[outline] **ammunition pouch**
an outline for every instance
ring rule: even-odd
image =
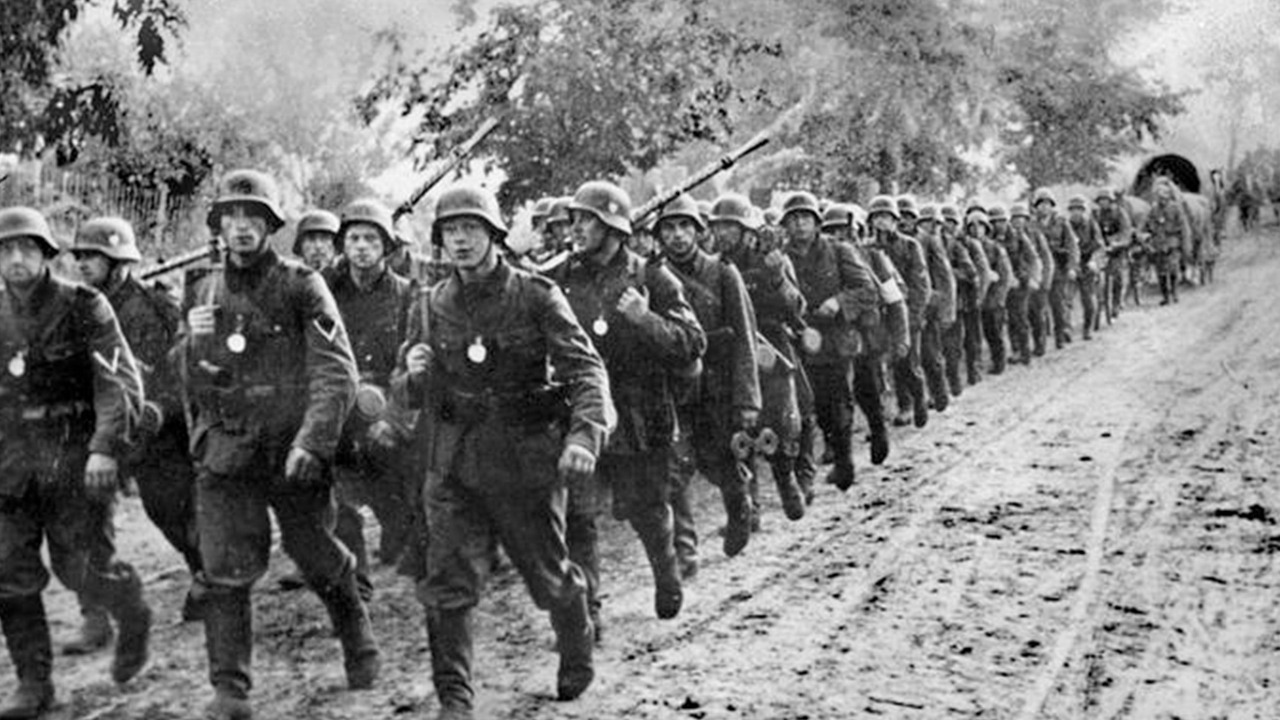
[[[503,425],[517,427],[545,427],[553,422],[567,425],[571,412],[567,387],[562,385],[549,385],[531,391],[506,393],[498,392],[488,389],[482,392],[472,393],[454,389],[441,388],[435,395],[439,398],[434,408],[436,416],[440,421],[451,424],[476,425],[493,420]]]

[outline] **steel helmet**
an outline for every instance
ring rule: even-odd
[[[276,182],[266,173],[249,169],[241,169],[228,172],[218,184],[217,196],[207,217],[207,225],[216,235],[220,230],[221,215],[226,206],[233,203],[248,203],[264,211],[267,217],[269,234],[279,230],[285,223],[279,204],[279,191]]]
[[[898,205],[893,197],[886,195],[880,195],[874,197],[870,202],[868,206],[868,211],[869,219],[873,219],[878,214],[890,214],[895,220],[900,218]]]
[[[550,214],[551,206],[555,199],[550,197],[542,197],[537,200],[534,205],[531,212],[531,223],[536,225],[541,220],[545,221]]]
[[[824,231],[831,229],[842,227],[852,227],[854,224],[854,214],[851,207],[847,205],[839,203],[831,203],[824,212],[822,217],[821,228]]]
[[[913,218],[919,218],[919,212],[916,200],[913,195],[901,195],[896,200],[899,219],[903,216],[909,215]]]
[[[987,213],[991,223],[1002,220],[1007,221],[1009,218],[1009,214],[1004,205],[998,204],[993,204],[988,207]]]
[[[1042,187],[1035,190],[1032,196],[1032,200],[1031,205],[1033,208],[1039,205],[1043,201],[1047,201],[1056,207],[1056,199],[1051,191],[1047,188]]]
[[[339,218],[331,212],[324,210],[317,209],[306,212],[299,220],[296,229],[292,252],[296,255],[300,255],[303,236],[308,233],[327,233],[333,237],[336,245],[340,226]]]
[[[939,218],[944,221],[948,220],[959,223],[959,211],[956,205],[949,203],[947,203],[940,206],[939,211]]]
[[[704,227],[710,222],[711,203],[704,200],[700,200],[696,202],[697,211],[703,223]]]
[[[1021,217],[1029,219],[1030,217],[1029,207],[1024,203],[1015,203],[1011,205],[1010,214],[1011,219]]]
[[[982,210],[971,210],[966,216],[965,222],[966,226],[970,224],[981,224],[987,227],[988,231],[990,231],[992,227],[988,214]]]
[[[344,237],[348,228],[356,223],[366,223],[374,226],[381,232],[384,252],[389,252],[399,244],[393,221],[393,211],[378,199],[372,198],[366,198],[353,201],[343,208],[340,223],[337,230],[335,241],[335,249],[342,253]]]
[[[562,196],[552,199],[545,222],[549,225],[556,223],[571,223],[571,218],[569,208],[573,198],[569,196]]]
[[[717,198],[712,205],[710,215],[710,222],[734,222],[749,230],[758,230],[761,225],[761,218],[747,196],[735,193],[726,193]]]
[[[707,228],[700,211],[700,204],[687,194],[681,194],[661,208],[654,228],[664,220],[670,218],[682,217],[690,219],[701,231],[705,232]]]
[[[780,212],[776,207],[770,207],[763,210],[762,219],[766,225],[777,225],[781,217]]]
[[[1108,200],[1113,200],[1117,197],[1109,188],[1100,188],[1095,192],[1094,197],[1095,201]]]
[[[60,247],[54,239],[46,219],[40,212],[28,207],[11,207],[0,210],[0,241],[21,237],[29,237],[38,241],[44,253],[48,257],[56,256],[60,251]]]
[[[76,232],[72,252],[97,252],[113,260],[124,262],[139,262],[142,258],[137,246],[135,234],[129,222],[119,217],[99,217],[90,220],[81,225]]]
[[[1074,195],[1069,198],[1067,206],[1068,210],[1077,209],[1084,210],[1088,210],[1088,200],[1082,195]]]
[[[817,222],[821,223],[821,213],[818,200],[813,194],[805,191],[794,192],[787,197],[782,206],[779,222],[785,222],[788,215],[797,212],[808,212],[812,214]]]
[[[508,229],[502,218],[496,197],[492,192],[477,186],[465,185],[454,185],[441,193],[436,202],[432,232],[432,242],[437,245],[441,243],[440,228],[442,222],[451,218],[464,217],[473,217],[481,219],[488,225],[494,240],[501,243],[508,233]]]
[[[580,186],[570,201],[568,209],[588,212],[596,217],[607,226],[626,235],[632,234],[631,212],[632,208],[630,198],[624,190],[615,184],[605,181],[589,181]]]
[[[939,218],[939,206],[934,203],[926,203],[919,208],[919,215],[918,219],[921,221],[937,221]]]

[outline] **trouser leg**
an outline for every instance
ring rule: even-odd
[[[614,516],[628,521],[636,532],[646,552],[654,578],[656,615],[664,619],[675,617],[679,612],[683,598],[680,576],[675,554],[673,521],[668,494],[669,485],[667,477],[670,448],[665,447],[631,455],[605,455],[598,466],[613,490]]]
[[[829,482],[843,491],[851,487],[855,479],[854,462],[852,452],[852,409],[853,401],[852,364],[846,361],[810,366],[809,371],[814,390],[817,423],[822,430],[825,442],[832,452],[834,467],[828,478]]]
[[[977,384],[981,379],[980,365],[982,354],[982,344],[983,338],[982,331],[981,308],[967,309],[963,314],[963,319],[965,324],[964,333],[965,365],[968,383],[972,385]]]
[[[854,359],[855,365],[852,393],[856,404],[868,422],[871,459],[872,464],[879,465],[888,457],[890,446],[882,400],[879,356],[871,354],[861,354]]]
[[[52,681],[52,643],[44,606],[40,594],[0,598],[0,626],[19,683],[14,692],[0,707],[0,718],[36,718],[49,708],[54,698],[54,689]]]
[[[964,349],[964,324],[962,316],[958,316],[956,321],[943,330],[943,346],[946,376],[951,395],[957,397],[961,395],[963,390],[962,369]]]
[[[1005,312],[1005,307],[992,307],[982,310],[983,329],[991,360],[990,373],[996,376],[1004,372],[1006,361],[1006,353],[1004,340]]]
[[[939,412],[945,411],[949,404],[949,397],[942,350],[942,333],[941,322],[935,313],[926,320],[921,337],[921,363],[933,408]]]
[[[1097,320],[1097,298],[1096,275],[1089,272],[1082,272],[1077,280],[1077,284],[1083,311],[1083,322],[1082,337],[1086,340],[1090,339]]]

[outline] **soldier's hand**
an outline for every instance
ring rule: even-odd
[[[287,455],[285,463],[285,481],[302,485],[312,485],[319,484],[323,477],[323,466],[320,460],[314,454],[307,450],[299,447],[292,447]]]
[[[834,296],[829,298],[820,305],[815,312],[815,315],[820,318],[830,318],[835,316],[840,310],[839,300]]]
[[[368,436],[371,441],[383,449],[390,450],[394,449],[398,443],[398,437],[396,432],[391,423],[385,420],[378,420],[368,427]]]
[[[1076,280],[1078,275],[1077,271],[1073,270],[1068,270],[1067,274],[1068,280],[1072,281]]]
[[[910,349],[910,344],[908,340],[904,340],[894,344],[893,351],[893,358],[896,360],[900,360],[904,359],[908,356]]]
[[[743,408],[738,410],[738,424],[741,429],[750,431],[755,429],[758,426],[760,410]]]
[[[410,348],[406,355],[406,366],[409,376],[413,379],[417,379],[423,375],[429,367],[433,358],[433,351],[427,344],[419,343]]]
[[[566,445],[559,459],[558,470],[561,476],[568,481],[575,480],[584,480],[588,478],[595,472],[596,458],[589,450],[578,445],[570,443]]]
[[[108,498],[117,490],[118,464],[115,458],[101,453],[91,453],[87,460],[84,473],[85,489],[92,495],[101,498]]]
[[[764,263],[765,267],[771,270],[778,270],[782,268],[783,264],[783,255],[781,250],[775,248],[769,251],[764,258]]]
[[[190,333],[194,336],[201,336],[212,335],[216,329],[216,305],[199,305],[191,308],[187,316],[187,323]]]
[[[620,297],[616,307],[617,311],[633,323],[637,323],[648,313],[649,307],[647,291],[639,291],[634,287],[628,287]]]

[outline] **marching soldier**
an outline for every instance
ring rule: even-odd
[[[176,341],[181,310],[163,286],[146,287],[132,274],[132,266],[141,260],[132,226],[120,217],[103,217],[90,220],[78,228],[72,250],[84,281],[107,296],[140,369],[148,401],[148,421],[136,429],[133,446],[121,458],[121,476],[135,478],[144,511],[185,562],[192,578],[197,578],[201,569],[195,518],[194,493],[194,469],[189,457],[188,436],[177,380],[169,370],[167,356]],[[79,640],[63,649],[69,654],[80,654],[107,645],[113,633],[105,609],[82,604],[86,620]],[[200,619],[198,594],[189,591],[181,611],[184,622]]]
[[[1035,214],[1033,226],[1036,232],[1044,238],[1053,257],[1055,272],[1049,295],[1049,301],[1056,348],[1060,349],[1066,344],[1071,342],[1070,319],[1073,304],[1072,289],[1078,276],[1080,259],[1079,241],[1069,224],[1056,210],[1056,201],[1052,193],[1046,188],[1039,188],[1033,194],[1032,209]]]
[[[1177,286],[1180,274],[1180,261],[1190,239],[1191,231],[1187,218],[1177,198],[1177,191],[1170,181],[1162,180],[1155,187],[1155,200],[1142,228],[1143,232],[1149,235],[1148,242],[1156,269],[1162,295],[1161,306],[1178,301]]]
[[[1049,298],[1053,280],[1057,272],[1057,267],[1046,237],[1031,221],[1031,212],[1024,203],[1014,203],[1010,209],[1011,223],[1014,230],[1026,234],[1035,249],[1040,260],[1041,273],[1039,287],[1032,292],[1029,299],[1028,315],[1032,344],[1032,354],[1037,357],[1044,356],[1046,349],[1046,340],[1051,327]]]
[[[1132,221],[1123,206],[1123,199],[1119,196],[1114,197],[1107,188],[1097,190],[1095,201],[1094,219],[1101,231],[1106,251],[1105,273],[1111,294],[1107,300],[1110,304],[1113,315],[1117,315],[1124,299],[1126,281],[1129,274],[1128,262],[1130,250],[1133,245],[1133,232]]]
[[[706,347],[706,338],[678,280],[664,264],[650,262],[626,247],[632,232],[630,199],[622,189],[608,182],[594,181],[581,185],[570,203],[576,252],[555,274],[579,322],[587,328],[607,367],[610,393],[617,407],[618,425],[597,465],[598,485],[584,483],[580,493],[588,504],[592,490],[601,486],[611,488],[613,516],[630,523],[644,546],[655,580],[655,614],[664,620],[677,616],[684,595],[674,545],[668,474],[676,423],[676,379],[686,383],[695,373]],[[599,577],[598,558],[594,552],[589,555],[595,567],[587,569],[590,597],[598,598]],[[569,529],[578,543],[593,542],[597,532],[594,516],[590,526]]]
[[[961,396],[963,386],[961,371],[965,350],[967,318],[972,313],[978,297],[979,272],[971,256],[968,245],[960,235],[958,210],[955,205],[947,204],[940,207],[938,213],[940,220],[940,235],[952,266],[956,289],[956,321],[943,330],[943,352],[947,380],[952,396]]]
[[[927,424],[928,413],[923,372],[920,363],[920,348],[926,313],[933,290],[928,268],[922,248],[916,239],[897,230],[900,202],[896,204],[892,197],[880,196],[871,201],[868,208],[871,231],[868,245],[887,254],[905,284],[900,291],[905,290],[906,300],[909,315],[907,327],[910,339],[909,350],[905,356],[895,358],[893,363],[894,385],[899,411],[893,422],[894,426],[906,426],[912,419],[916,427],[923,427]],[[915,213],[914,200],[905,198],[909,212]],[[914,230],[914,214],[910,222]]]
[[[373,686],[379,671],[379,654],[364,603],[359,596],[352,555],[333,534],[334,510],[329,468],[356,390],[356,367],[345,328],[332,297],[319,273],[275,254],[266,239],[284,225],[274,180],[259,171],[236,170],[223,177],[207,222],[226,243],[225,265],[188,282],[186,332],[176,351],[195,412],[192,443],[197,470],[197,513],[203,569],[206,639],[214,699],[207,710],[215,720],[238,720],[253,716],[249,701],[252,636],[250,588],[266,572],[271,540],[270,509],[278,521],[285,549],[324,604],[341,641],[348,684],[354,690]]]
[[[986,212],[981,208],[970,207],[965,214],[966,222],[961,231],[961,241],[964,242],[975,268],[975,278],[972,298],[974,302],[967,309],[962,318],[965,324],[964,337],[964,350],[968,384],[975,385],[981,380],[980,366],[982,357],[983,333],[982,313],[986,305],[988,293],[997,276],[992,267],[983,241],[970,231],[972,227],[966,220],[976,212]]]
[[[1004,247],[992,235],[992,227],[988,214],[981,209],[968,214],[966,221],[968,234],[979,241],[995,277],[989,287],[982,305],[981,315],[983,333],[986,339],[991,361],[989,372],[993,375],[1003,374],[1006,362],[1006,351],[1004,339],[1007,294],[1013,281],[1013,270]]]
[[[359,506],[370,506],[381,527],[380,560],[393,564],[408,541],[411,501],[419,496],[411,491],[408,447],[412,429],[412,416],[391,409],[386,402],[390,379],[404,335],[412,283],[387,269],[386,254],[395,244],[391,210],[376,199],[364,199],[351,202],[342,212],[336,245],[342,256],[324,275],[348,332],[360,379],[356,394],[355,411],[346,420],[334,460],[335,487],[339,500],[335,534],[355,556],[357,581],[366,602],[371,596],[370,567]]]
[[[762,399],[758,444],[769,462],[784,512],[789,519],[798,520],[804,516],[806,499],[795,470],[795,460],[799,453],[800,412],[797,385],[807,385],[792,339],[793,333],[802,326],[805,307],[790,260],[779,248],[767,247],[758,236],[763,222],[746,196],[730,193],[716,198],[711,211],[711,228],[723,258],[740,272],[751,301],[760,337],[757,353]],[[770,433],[775,439],[771,453],[766,439]]]
[[[733,558],[748,545],[754,508],[749,489],[753,475],[747,458],[735,458],[732,441],[737,433],[753,433],[757,428],[762,403],[759,374],[756,365],[757,351],[755,316],[742,277],[734,266],[718,259],[699,247],[698,238],[709,234],[695,202],[687,195],[681,195],[664,207],[656,224],[659,240],[670,267],[681,284],[707,339],[702,373],[689,394],[677,405],[681,432],[688,432],[697,469],[720,490],[727,518],[723,551]]]
[[[939,412],[945,411],[949,404],[949,394],[943,349],[943,334],[956,320],[956,289],[955,278],[949,254],[941,238],[937,224],[939,209],[936,204],[927,204],[921,208],[915,236],[924,251],[933,291],[926,309],[920,347],[921,363],[929,390],[933,409]]]
[[[0,445],[0,624],[19,685],[0,709],[0,718],[37,718],[53,703],[51,635],[41,594],[50,580],[39,549],[47,541],[51,565],[61,581],[90,604],[106,608],[118,624],[120,633],[111,670],[112,679],[121,684],[135,676],[146,664],[152,613],[143,599],[141,581],[132,567],[116,558],[111,517],[118,480],[118,460],[143,402],[140,374],[108,301],[100,292],[53,276],[50,266],[59,249],[43,216],[32,208],[12,207],[0,211],[0,363],[0,433],[5,439]]]
[[[442,244],[454,267],[452,275],[424,291],[410,322],[403,366],[394,381],[397,394],[411,406],[424,407],[431,415],[425,496],[428,517],[427,574],[420,586],[432,656],[432,675],[443,719],[471,718],[473,701],[471,613],[483,592],[494,544],[499,542],[521,575],[536,605],[550,613],[560,656],[557,689],[560,700],[574,699],[593,681],[593,633],[582,570],[570,560],[565,540],[566,480],[590,478],[614,420],[605,368],[560,290],[545,278],[517,269],[501,256],[507,230],[492,192],[458,185],[443,192],[437,202],[432,242]]]
[[[331,212],[324,210],[312,210],[303,215],[298,223],[292,248],[293,254],[301,259],[305,265],[316,271],[323,271],[331,265],[337,256],[336,240],[339,226],[339,218]]]
[[[1018,215],[1011,223],[1008,213],[1002,205],[994,205],[989,209],[995,238],[1003,247],[1011,265],[1013,273],[1006,299],[1007,322],[1012,362],[1029,365],[1031,356],[1030,314],[1030,296],[1040,288],[1042,269],[1040,257],[1026,230],[1027,217],[1024,208],[1017,207]]]
[[[1077,284],[1083,309],[1084,321],[1082,336],[1085,341],[1091,339],[1091,332],[1098,329],[1099,264],[1108,251],[1102,231],[1090,212],[1087,199],[1081,195],[1074,195],[1068,201],[1068,221],[1079,242],[1079,273],[1077,277]]]
[[[913,195],[903,195],[897,197],[895,201],[898,213],[898,221],[895,226],[899,233],[915,238],[917,236],[919,212],[916,200]]]
[[[785,250],[796,269],[797,279],[808,309],[804,343],[804,366],[813,388],[815,419],[832,453],[835,467],[827,481],[843,491],[852,486],[855,476],[852,448],[853,360],[861,346],[860,329],[873,327],[878,314],[879,286],[871,271],[848,245],[820,233],[821,217],[817,200],[810,192],[797,192],[788,197],[782,207],[781,222],[789,241]],[[801,432],[801,456],[811,465],[814,457],[812,426],[807,423]]]

